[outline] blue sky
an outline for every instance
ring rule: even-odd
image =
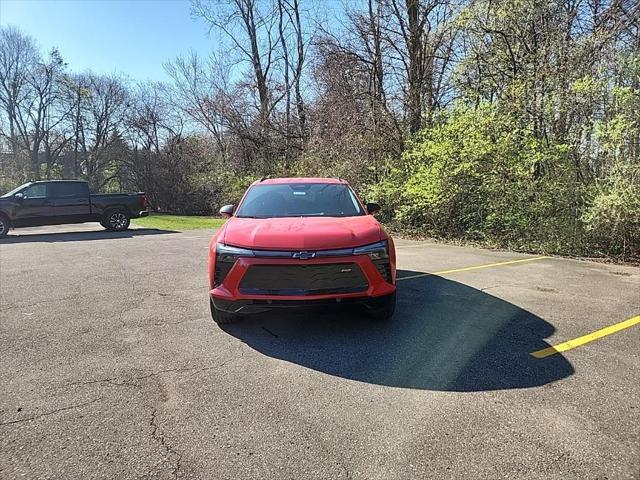
[[[209,37],[204,22],[192,19],[190,15],[190,2],[186,0],[94,0],[90,1],[74,0],[0,0],[0,25],[14,25],[35,39],[44,53],[53,47],[58,48],[71,70],[80,72],[89,69],[101,74],[122,73],[135,80],[167,80],[162,64],[190,50],[206,55],[213,49],[216,36]]]

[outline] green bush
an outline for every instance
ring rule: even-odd
[[[591,240],[598,249],[598,253],[611,253],[625,257],[638,255],[640,251],[640,165],[618,165],[605,181],[599,183],[592,189],[589,204],[582,217]]]
[[[571,175],[569,149],[564,145],[548,146],[536,138],[531,130],[510,114],[501,112],[494,106],[482,105],[477,108],[458,106],[433,126],[420,132],[402,156],[400,164],[393,168],[388,176],[365,189],[368,197],[385,203],[382,218],[398,228],[437,237],[482,241],[519,249],[547,251],[577,251],[581,248],[583,233],[579,217],[581,188]]]

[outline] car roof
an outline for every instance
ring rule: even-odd
[[[345,180],[338,178],[309,177],[287,177],[285,178],[269,178],[256,181],[254,184],[281,184],[304,183],[333,184],[348,184]]]

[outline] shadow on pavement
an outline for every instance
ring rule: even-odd
[[[304,314],[278,310],[257,316],[247,316],[223,329],[263,354],[335,376],[374,384],[407,388],[465,392],[535,387],[565,378],[573,374],[575,369],[560,353],[543,359],[533,358],[529,353],[550,346],[544,339],[554,332],[554,327],[543,319],[510,303],[461,283],[434,276],[404,280],[398,287],[398,305],[394,317],[386,322],[376,322],[357,311],[330,309]],[[421,272],[398,271],[399,278]]]
[[[27,234],[12,234],[0,239],[0,244],[31,243],[48,243],[113,239],[152,235],[179,233],[175,231],[155,229],[138,228],[119,232],[105,231],[88,231],[84,232],[80,231],[62,232]]]

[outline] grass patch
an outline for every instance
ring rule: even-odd
[[[220,227],[224,223],[225,219],[215,218],[208,216],[185,216],[162,214],[151,214],[151,216],[134,219],[131,221],[139,226],[147,228],[152,228],[164,230],[174,230],[178,231],[198,229],[211,229]]]

